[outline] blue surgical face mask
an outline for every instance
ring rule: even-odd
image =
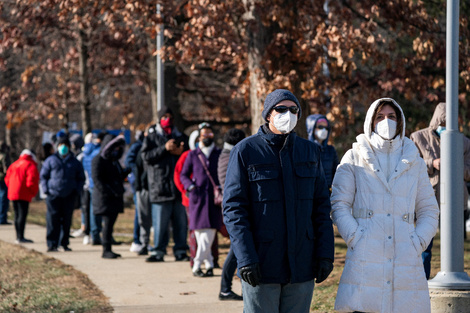
[[[68,154],[69,153],[69,149],[67,145],[63,144],[58,147],[58,153],[62,156],[64,156]]]
[[[445,126],[438,126],[438,129],[437,127],[436,131],[439,136],[440,137],[442,133],[443,132],[447,129],[446,128]]]

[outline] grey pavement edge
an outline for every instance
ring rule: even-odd
[[[120,259],[101,259],[102,246],[83,245],[82,238],[70,238],[70,244],[71,252],[58,252],[48,253],[46,242],[46,227],[30,224],[26,224],[25,238],[31,239],[35,242],[31,244],[21,244],[25,247],[47,255],[70,265],[88,276],[93,282],[109,299],[111,304],[116,312],[128,313],[132,312],[193,313],[241,313],[243,309],[243,301],[221,301],[217,299],[220,289],[221,269],[215,269],[213,277],[201,278],[193,276],[188,262],[176,262],[172,255],[165,256],[165,262],[157,263],[145,263],[145,257],[129,251],[130,245],[113,246],[114,251],[122,255]],[[14,243],[16,238],[13,225],[1,225],[0,230],[0,240],[10,243]],[[241,284],[239,279],[235,277],[233,283],[233,289],[236,293],[241,294]]]

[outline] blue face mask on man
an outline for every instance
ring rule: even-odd
[[[62,157],[67,155],[69,153],[69,149],[67,145],[63,144],[58,147],[58,152]]]
[[[437,130],[436,128],[436,133],[437,133],[440,138],[442,133],[443,132],[447,129],[446,128],[445,126],[438,126]]]

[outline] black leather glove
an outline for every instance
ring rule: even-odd
[[[255,263],[248,265],[241,268],[239,270],[240,275],[243,280],[252,286],[255,287],[260,284],[259,283],[261,278],[260,268],[258,263]]]
[[[316,264],[315,269],[315,273],[316,283],[320,283],[324,281],[329,275],[332,272],[333,268],[333,262],[332,260],[323,258],[319,260]]]

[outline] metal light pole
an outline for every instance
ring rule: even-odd
[[[459,0],[447,0],[447,22],[446,45],[446,129],[441,136],[441,180],[440,184],[441,228],[441,269],[434,279],[430,280],[428,284],[430,288],[435,288],[451,290],[470,290],[470,279],[464,269],[463,254],[464,250],[463,235],[464,230],[463,217],[464,198],[463,162],[463,138],[458,127],[458,94],[459,22]]]
[[[157,93],[157,111],[159,111],[165,106],[164,101],[164,67],[161,56],[161,50],[163,46],[164,42],[164,27],[163,22],[157,25],[156,45],[157,51],[156,55],[157,73],[157,79],[156,83]],[[156,12],[157,16],[162,17],[161,15],[160,4],[156,4]]]

